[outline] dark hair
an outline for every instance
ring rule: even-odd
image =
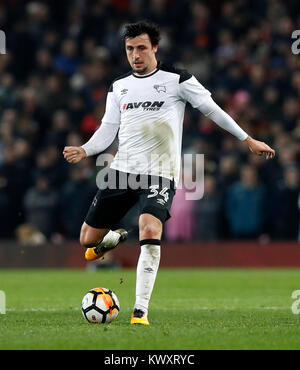
[[[148,34],[149,38],[151,42],[152,46],[158,45],[158,44],[160,40],[160,32],[159,27],[155,24],[151,22],[147,21],[140,21],[136,23],[130,23],[125,25],[125,28],[122,36],[124,41],[128,38],[133,38],[142,34]]]

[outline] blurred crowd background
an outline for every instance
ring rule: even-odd
[[[80,145],[86,142],[99,125],[104,112],[107,89],[113,79],[129,70],[124,48],[120,36],[124,23],[147,19],[160,24],[162,35],[157,58],[188,70],[210,91],[216,102],[238,122],[253,138],[265,141],[277,151],[276,159],[268,161],[250,153],[246,145],[220,129],[212,122],[188,105],[184,122],[183,153],[205,153],[205,192],[202,200],[186,201],[184,188],[178,190],[173,203],[171,220],[166,223],[164,238],[168,240],[224,240],[228,239],[297,240],[299,231],[300,84],[300,55],[294,55],[291,50],[293,30],[300,29],[299,0],[268,0],[204,1],[166,0],[94,0],[32,1],[8,0],[0,2],[0,29],[6,32],[6,54],[0,57],[0,238],[23,238],[34,230],[39,232],[39,238],[50,240],[77,239],[82,222],[97,189],[95,181],[97,174],[96,158],[92,157],[75,166],[64,162],[62,151],[65,145]],[[137,214],[132,210],[123,221],[136,230]]]

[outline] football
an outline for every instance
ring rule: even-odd
[[[90,323],[109,323],[113,321],[118,315],[120,308],[119,302],[117,297],[114,292],[106,288],[98,287],[99,288],[94,288],[88,291],[82,300],[81,309],[82,313],[86,320]]]

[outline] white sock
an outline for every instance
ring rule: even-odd
[[[145,312],[146,316],[148,313],[148,309],[149,303],[156,278],[157,273],[160,261],[160,252],[161,250],[160,245],[148,244],[141,245],[141,250],[137,266],[136,285],[136,299],[134,309],[140,309]],[[157,240],[156,242],[158,243],[161,241]]]
[[[116,246],[117,245],[119,241],[121,236],[120,233],[110,230],[105,236],[101,242],[97,245],[104,245],[108,248],[112,248]]]

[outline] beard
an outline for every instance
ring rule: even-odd
[[[134,73],[139,74],[145,74],[147,71],[148,67],[146,66],[145,66],[141,69],[137,69],[133,66],[132,68],[134,72]]]

